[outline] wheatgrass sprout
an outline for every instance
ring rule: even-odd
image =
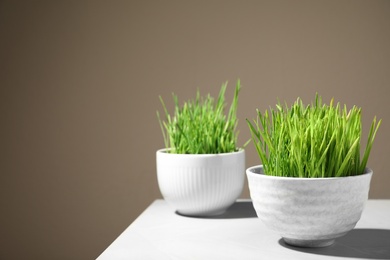
[[[314,104],[305,106],[300,98],[290,107],[281,105],[279,101],[275,110],[271,108],[263,113],[257,111],[257,120],[251,122],[247,119],[253,142],[264,168],[265,174],[276,176],[314,178],[336,177],[358,175],[364,173],[370,152],[378,129],[382,120],[377,121],[375,116],[372,122],[365,150],[361,159],[360,151],[362,130],[361,119],[361,109],[355,106],[348,110],[346,106],[334,105],[333,98],[328,106],[323,104],[321,97],[317,94]]]
[[[195,100],[188,100],[183,106],[179,106],[178,97],[173,93],[174,107],[174,111],[173,116],[169,113],[163,100],[160,95],[160,99],[165,115],[165,120],[162,120],[157,110],[157,115],[163,135],[165,146],[170,153],[185,154],[212,154],[225,153],[237,151],[237,144],[238,134],[237,127],[238,121],[237,117],[238,95],[241,88],[239,79],[235,89],[233,100],[227,115],[225,115],[225,109],[227,105],[225,97],[227,82],[222,85],[216,102],[209,94],[202,98],[198,89]]]

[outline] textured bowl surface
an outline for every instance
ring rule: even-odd
[[[366,200],[367,202],[372,170],[367,168],[364,174],[356,176],[335,178],[296,178],[269,176],[264,175],[262,165],[249,168],[246,170],[250,192],[254,207],[259,218],[270,228],[281,234],[286,243],[298,246],[317,247],[326,246],[332,244],[335,238],[345,235],[349,231],[354,228],[361,216]]]
[[[157,174],[159,187],[163,197],[170,204],[181,214],[195,216],[208,216],[222,214],[228,207],[232,205],[242,192],[245,178],[245,151],[241,150],[233,153],[217,154],[201,154],[197,155],[191,154],[171,154],[166,152],[166,149],[157,150],[156,156],[157,162]]]

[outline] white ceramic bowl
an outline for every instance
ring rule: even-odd
[[[178,213],[185,215],[196,216],[210,216],[224,213],[228,207],[232,205],[242,192],[245,178],[245,151],[241,150],[237,152],[220,154],[175,154],[167,153],[165,148],[157,151],[156,155],[157,163],[157,174],[159,187],[164,199],[176,209]]]
[[[285,242],[291,245],[306,247],[321,247],[331,245],[335,238],[345,235],[347,232],[354,228],[361,216],[363,209],[368,198],[369,187],[372,174],[372,170],[367,168],[364,174],[356,176],[335,178],[299,178],[268,176],[263,173],[263,167],[259,165],[250,168],[246,171],[251,198],[258,217],[262,220],[265,225],[279,233],[283,238]]]

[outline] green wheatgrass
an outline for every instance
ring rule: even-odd
[[[364,173],[370,152],[378,129],[381,123],[381,119],[377,122],[375,117],[372,122],[365,150],[361,160],[360,155],[360,146],[362,132],[361,117],[361,109],[355,106],[348,111],[345,104],[342,108],[338,102],[335,107],[332,99],[329,105],[322,104],[322,99],[317,94],[314,104],[305,106],[300,98],[290,107],[277,104],[275,109],[271,108],[263,113],[257,111],[257,119],[251,123],[247,118],[248,124],[256,150],[263,165],[265,174],[275,176],[315,178],[350,176]]]
[[[157,115],[163,135],[165,146],[171,153],[184,154],[212,154],[225,153],[237,151],[237,144],[238,134],[237,127],[238,121],[237,117],[238,95],[241,88],[239,79],[235,89],[233,100],[227,115],[225,115],[225,109],[227,105],[225,98],[227,83],[222,84],[218,97],[216,101],[209,94],[202,98],[198,89],[195,100],[188,100],[183,106],[179,106],[178,97],[173,93],[174,107],[174,112],[172,116],[168,111],[163,100],[160,95],[160,99],[165,115],[165,120],[162,120],[157,110]]]

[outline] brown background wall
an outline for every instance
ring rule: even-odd
[[[228,97],[230,101],[236,79],[240,78],[244,87],[240,96],[239,113],[242,145],[250,136],[244,118],[254,118],[256,107],[262,110],[274,105],[278,98],[290,103],[300,96],[308,104],[318,91],[327,103],[332,97],[348,106],[357,105],[363,108],[364,135],[374,115],[384,120],[368,165],[374,169],[370,198],[390,198],[390,176],[385,166],[390,150],[389,138],[390,106],[389,98],[390,76],[390,1],[368,1],[83,1],[0,1],[0,109],[1,113],[0,156],[0,222],[1,228],[0,259],[95,259],[154,199],[161,198],[156,181],[155,151],[164,145],[156,117],[156,110],[161,109],[158,94],[169,102],[173,91],[183,100],[193,97],[198,86],[202,93],[216,95],[222,82],[229,80]],[[247,167],[260,163],[253,148],[251,144],[247,149]],[[249,197],[247,186],[242,197]]]

